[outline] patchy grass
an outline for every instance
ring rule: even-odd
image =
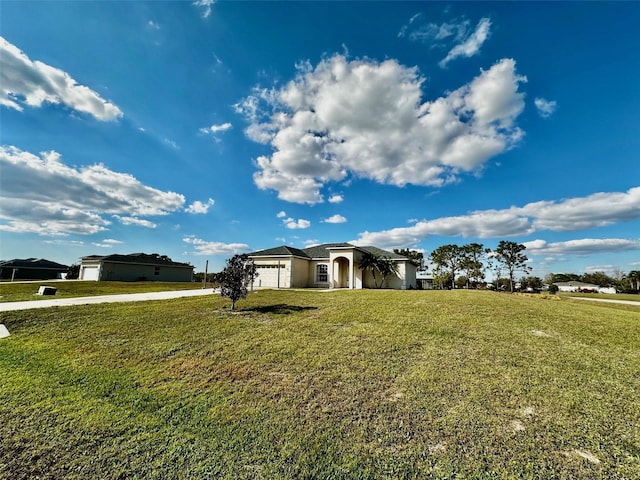
[[[44,280],[40,282],[26,283],[0,283],[0,302],[9,302],[61,298],[65,298],[116,294],[137,293],[192,289],[201,288],[201,283],[185,282],[113,282],[79,281],[74,280],[50,282]],[[58,289],[55,296],[47,296],[37,295],[39,285],[50,285]]]
[[[321,292],[261,291],[240,302],[238,312],[230,312],[227,299],[211,296],[166,301],[68,307],[5,313],[1,318],[13,335],[0,341],[0,478],[193,478],[270,479],[300,478],[629,479],[640,478],[640,313],[611,305],[556,301],[487,292],[459,291],[351,291]]]

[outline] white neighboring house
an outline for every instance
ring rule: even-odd
[[[282,246],[250,253],[249,257],[254,261],[258,275],[254,283],[253,288],[346,288],[351,289],[374,288],[374,281],[370,270],[362,271],[360,267],[360,261],[365,253],[373,253],[396,261],[398,268],[398,275],[388,275],[382,287],[393,289],[416,289],[416,265],[409,259],[401,255],[370,246],[360,247],[347,243],[329,243],[302,249],[286,246]]]
[[[560,282],[554,283],[558,288],[560,292],[571,292],[590,291],[594,291],[600,293],[617,293],[615,287],[601,287],[597,285],[576,281],[571,281],[567,282]]]
[[[184,263],[174,262],[169,257],[156,254],[135,253],[127,255],[114,254],[105,256],[94,255],[82,257],[80,267],[79,280],[112,281],[154,281],[177,282],[192,282],[194,266]]]

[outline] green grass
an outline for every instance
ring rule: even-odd
[[[0,341],[0,479],[55,478],[397,479],[414,478],[501,479],[639,479],[640,467],[640,312],[632,307],[469,291],[261,291],[240,302],[237,314],[229,310],[228,301],[215,295],[166,301],[68,307],[5,313],[1,319],[13,335]]]
[[[112,282],[78,281],[49,282],[45,281],[30,283],[0,283],[0,302],[7,302],[37,300],[57,298],[63,298],[132,293],[140,293],[175,290],[196,289],[201,287],[202,283],[184,282]],[[39,285],[49,285],[57,288],[56,296],[47,296],[37,295]]]

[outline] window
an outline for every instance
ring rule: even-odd
[[[324,264],[319,264],[316,268],[316,283],[328,283],[328,265]]]
[[[160,273],[160,267],[158,266],[155,267],[154,275],[158,276]]]

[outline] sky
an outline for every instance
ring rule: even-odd
[[[640,270],[640,10],[640,2],[235,2],[204,0],[175,2],[35,2],[0,1],[0,259],[36,257],[71,265],[87,255],[157,253],[211,271],[220,270],[231,255],[284,245],[300,248],[321,243],[337,242],[421,250],[427,256],[440,245],[478,243],[494,249],[501,239],[525,244],[533,275]]]

